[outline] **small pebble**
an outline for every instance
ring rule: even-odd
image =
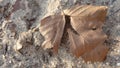
[[[117,63],[117,66],[120,66],[120,63]]]
[[[117,50],[118,53],[120,53],[120,50]]]
[[[10,63],[12,63],[11,59],[9,62]]]
[[[6,57],[5,54],[4,56],[3,54],[2,56],[5,61]]]
[[[106,65],[109,65],[108,61],[107,63],[106,61]]]

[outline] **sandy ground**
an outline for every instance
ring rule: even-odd
[[[120,0],[0,0],[0,68],[120,68]],[[40,33],[39,31],[33,32],[31,32],[31,29],[40,25],[40,20],[46,16],[54,14],[56,14],[61,11],[60,6],[64,9],[68,8],[76,4],[80,4],[84,5],[88,4],[97,5],[103,5],[108,6],[108,13],[106,18],[106,22],[103,28],[104,32],[109,36],[107,40],[107,43],[110,48],[110,50],[105,61],[104,62],[100,62],[90,63],[91,62],[85,63],[81,58],[77,59],[72,55],[71,55],[67,49],[68,48],[64,46],[68,44],[69,43],[61,43],[61,47],[60,47],[58,55],[54,56],[53,55],[49,50],[44,51],[41,47],[41,43],[45,40],[44,39]],[[20,49],[20,51],[15,50],[16,45],[17,46],[19,47],[18,49],[22,47],[22,49]]]

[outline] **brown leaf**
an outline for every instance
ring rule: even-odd
[[[82,54],[82,58],[86,61],[90,61],[92,62],[99,61],[104,61],[108,52],[109,48],[103,44],[99,45],[95,48],[89,52],[86,52],[83,56]]]
[[[88,31],[84,32],[79,35],[77,35],[70,30],[68,30],[69,38],[71,44],[70,48],[72,53],[75,55],[77,56],[75,57],[79,57],[85,53],[90,51],[96,47],[100,44],[104,42],[106,38],[106,35],[102,34],[101,34],[99,30],[95,32],[93,31]]]
[[[69,10],[65,11],[66,14],[71,16],[71,22],[70,22],[75,31],[79,34],[77,35],[70,30],[68,30],[69,38],[71,44],[70,48],[72,53],[77,57],[79,57],[83,55],[84,60],[89,61],[99,61],[103,60],[103,57],[104,59],[108,50],[109,49],[105,46],[103,44],[107,37],[103,32],[102,30],[102,26],[105,20],[106,13],[107,11],[105,6],[79,6],[71,8]],[[105,50],[105,53],[101,53],[100,55],[102,57],[98,57],[99,55],[96,53],[99,52],[104,52]],[[90,57],[94,57],[93,59]],[[95,56],[94,54],[95,52]],[[103,45],[100,45],[101,44]]]
[[[83,5],[81,6],[77,5],[70,8],[71,9],[64,10],[64,14],[66,15],[52,15],[45,18],[41,21],[40,31],[43,36],[44,36],[45,40],[42,45],[44,49],[49,48],[53,48],[53,49],[56,54],[58,50],[58,45],[59,47],[60,43],[63,33],[63,31],[66,29],[68,29],[68,32],[70,44],[71,45],[70,48],[71,52],[77,57],[83,56],[81,57],[86,61],[102,61],[104,60],[106,56],[108,51],[108,47],[104,45],[104,41],[105,41],[107,37],[105,33],[102,30],[102,26],[104,23],[107,11],[107,7],[105,6],[97,6],[87,5]],[[66,27],[65,25],[67,24],[70,23],[70,24],[68,25],[72,27]],[[64,28],[65,27],[67,28]]]
[[[83,5],[79,6],[81,5],[78,5],[74,6],[68,9],[64,10],[64,14],[66,15],[73,16],[79,16],[86,17],[87,14],[87,18],[88,17],[92,16],[92,19],[94,17],[95,18],[97,16],[104,16],[105,13],[106,15],[107,7],[108,6],[97,6],[87,5]],[[94,15],[94,16],[93,17],[93,15]]]
[[[42,45],[44,49],[51,48],[53,47],[55,54],[57,52],[58,48],[58,47],[60,44],[63,33],[64,28],[65,24],[65,19],[63,15],[51,15],[53,16],[49,16],[45,18],[41,21],[40,30],[41,34],[44,36],[45,40]]]
[[[105,6],[96,6],[86,5],[78,6],[78,5],[75,7],[73,7],[69,9],[64,11],[65,13],[66,14],[71,16],[71,24],[74,29],[78,32],[81,32],[85,30],[89,30],[93,28],[98,28],[102,27],[103,23],[104,23],[107,11],[107,7]]]

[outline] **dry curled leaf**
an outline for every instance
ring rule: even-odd
[[[57,54],[58,48],[59,44],[60,46],[61,39],[63,35],[63,33],[65,29],[65,25],[69,23],[69,25],[72,27],[67,27],[69,37],[70,45],[70,49],[73,54],[77,57],[83,56],[81,57],[86,61],[103,61],[105,58],[107,54],[109,48],[106,45],[105,47],[105,43],[104,43],[107,37],[105,33],[102,30],[102,26],[104,23],[107,11],[107,7],[105,6],[101,6],[83,5],[80,6],[78,5],[75,6],[70,8],[71,9],[64,10],[64,15],[55,15],[49,16],[45,18],[41,21],[40,30],[41,34],[44,36],[45,40],[42,45],[44,49],[51,48],[53,48],[54,52],[56,52]],[[69,21],[69,22],[67,21],[68,19]]]
[[[20,33],[19,38],[16,42],[16,46],[15,44],[14,47],[15,51],[20,51],[18,50],[22,49],[22,47],[26,45],[27,42],[31,42],[32,36],[32,32],[33,34],[32,30],[27,31],[29,32],[24,32]]]
[[[58,47],[60,44],[63,32],[65,23],[65,19],[64,16],[60,15],[51,15],[53,16],[49,16],[45,18],[41,21],[40,30],[41,34],[44,36],[45,40],[42,45],[42,46],[44,49],[48,48],[52,48],[53,46],[54,52],[57,52]]]

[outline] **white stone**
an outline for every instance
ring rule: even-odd
[[[118,65],[116,66],[120,66],[120,62],[116,64]]]

